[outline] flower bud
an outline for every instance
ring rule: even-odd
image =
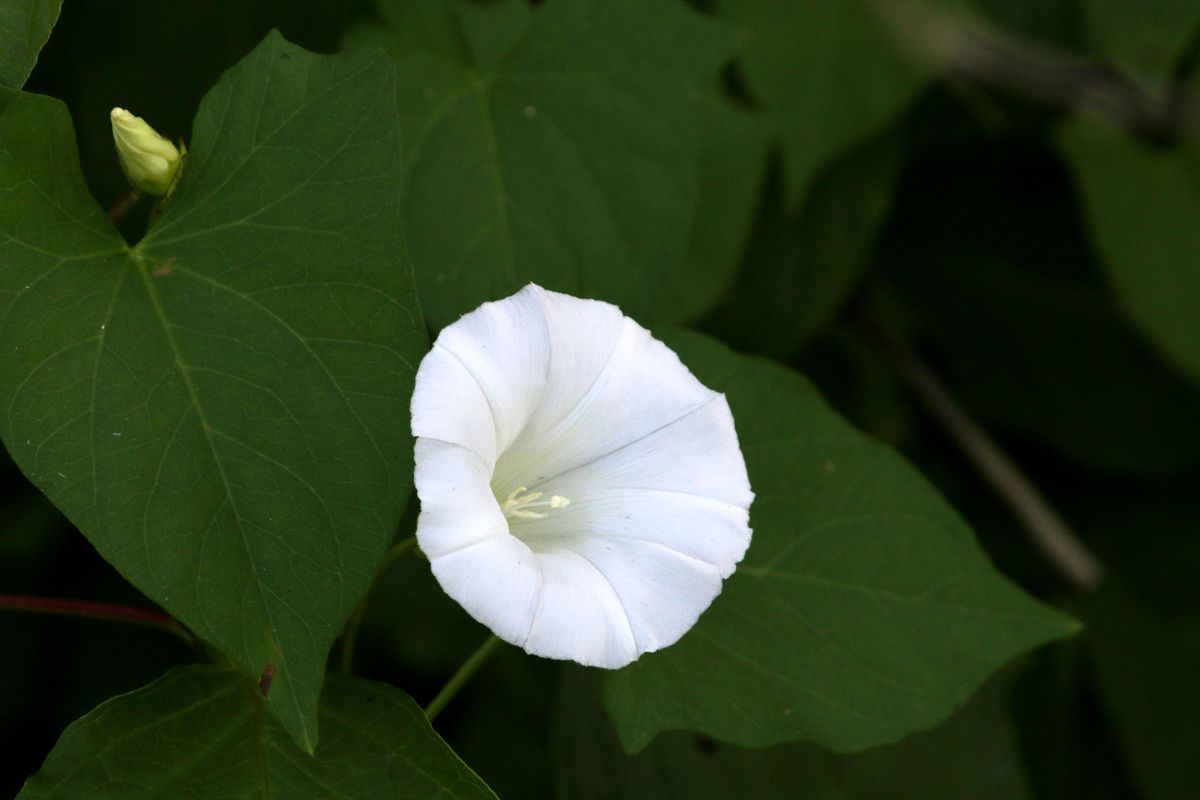
[[[183,153],[142,119],[121,108],[114,108],[111,112],[112,129],[121,167],[133,187],[138,191],[161,197],[167,196],[173,188],[173,184],[182,163]]]

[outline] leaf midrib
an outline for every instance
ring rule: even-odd
[[[285,671],[287,658],[276,637],[273,618],[259,576],[259,568],[250,547],[233,492],[213,438],[213,430],[208,421],[190,372],[184,361],[174,333],[157,290],[154,286],[144,261],[135,254],[131,253],[131,266],[138,272],[157,319],[162,328],[177,369],[186,388],[190,402],[195,411],[234,516],[239,540],[242,544],[253,575],[252,581],[264,614],[271,623],[271,640],[279,662],[276,666],[281,673]],[[311,741],[311,733],[295,692],[289,689],[288,693],[293,705],[297,720],[307,741]],[[243,656],[249,655],[243,642]]]

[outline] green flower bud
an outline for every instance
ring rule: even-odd
[[[157,132],[141,118],[121,108],[114,108],[111,112],[112,129],[121,167],[131,184],[136,190],[157,196],[164,197],[170,194],[185,153]]]

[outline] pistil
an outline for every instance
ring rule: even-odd
[[[506,516],[524,519],[541,519],[547,517],[547,513],[531,510],[536,508],[563,509],[571,503],[570,499],[560,495],[553,495],[547,500],[539,499],[544,496],[544,492],[528,492],[528,487],[520,486],[511,492],[502,504],[502,511]]]

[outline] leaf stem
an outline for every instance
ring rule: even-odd
[[[385,554],[376,573],[376,577],[367,593],[347,623],[342,636],[340,652],[339,669],[342,674],[352,674],[354,652],[359,632],[364,618],[367,601],[378,577],[387,571],[394,562],[417,547],[417,541],[414,535],[405,539],[396,544]]]
[[[0,595],[0,610],[7,610],[137,624],[160,629],[176,635],[191,647],[199,647],[198,638],[184,626],[167,613],[153,609],[141,608],[101,602],[17,595]]]
[[[497,636],[491,634],[480,646],[462,665],[425,709],[426,716],[432,722],[470,679],[501,641]]]
[[[902,340],[865,307],[859,307],[857,315],[860,325],[876,344],[879,350],[916,395],[923,406],[956,444],[970,463],[1015,516],[1035,547],[1062,578],[1078,589],[1090,591],[1096,589],[1103,577],[1103,567],[1044,496],[990,435],[951,394],[930,367]]]

